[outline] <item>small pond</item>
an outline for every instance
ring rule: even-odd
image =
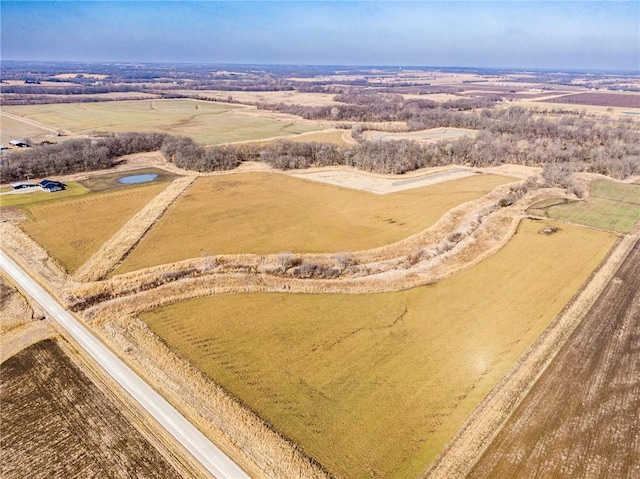
[[[126,176],[118,178],[116,182],[123,184],[134,184],[150,182],[155,180],[159,176],[156,174],[150,173],[152,174],[143,174]]]

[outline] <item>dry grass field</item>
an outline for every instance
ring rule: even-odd
[[[591,185],[589,197],[585,200],[579,201],[557,200],[548,200],[534,205],[528,210],[532,213],[555,219],[623,233],[629,233],[640,220],[640,185],[626,184],[608,180],[594,180]]]
[[[176,93],[180,93],[186,95],[225,100],[231,97],[234,101],[251,104],[260,103],[285,104],[311,106],[341,105],[341,103],[333,100],[335,94],[321,93],[312,93],[293,91],[255,91],[203,90],[177,90]]]
[[[439,141],[457,139],[464,137],[468,137],[473,138],[479,133],[475,130],[460,128],[433,128],[433,129],[403,133],[392,133],[373,131],[366,132],[368,139],[372,141],[387,141],[410,140],[416,141],[422,143],[434,143]]]
[[[147,186],[136,187],[100,194],[93,194],[74,199],[25,208],[28,219],[19,225],[22,229],[44,248],[70,272],[74,271],[81,265],[128,220],[166,187],[168,183],[153,183]],[[41,193],[45,195],[57,195],[58,193]]]
[[[343,130],[327,130],[329,131],[324,131],[305,133],[290,139],[288,141],[299,142],[314,142],[329,143],[339,145],[344,145],[348,143],[344,139],[344,134],[350,135],[350,132]]]
[[[6,146],[10,140],[20,140],[24,138],[30,138],[33,140],[42,140],[53,133],[51,130],[43,128],[35,124],[27,123],[16,118],[2,113],[0,111],[0,122],[1,126],[0,131],[0,143],[4,146]],[[6,108],[4,105],[2,109]]]
[[[494,175],[478,175],[420,188],[384,195],[378,195],[273,173],[247,173],[199,178],[171,207],[115,272],[117,274],[208,254],[303,252],[328,252],[361,250],[389,244],[425,229],[433,224],[445,213],[457,205],[480,197],[499,185],[511,182],[512,178]]]
[[[143,131],[155,131],[190,137],[201,144],[215,144],[291,135],[321,129],[313,123],[280,118],[276,115],[252,110],[236,105],[216,103],[189,99],[173,99],[171,100],[152,100],[11,106],[5,106],[2,110],[11,114],[69,131],[77,135],[87,134],[96,131],[112,132]]]
[[[640,243],[636,242],[635,247],[564,347],[488,448],[469,476],[474,479],[503,477],[518,478],[548,477],[593,479],[604,477],[627,479],[640,477],[640,436],[638,432],[638,413],[640,409],[640,350],[638,346],[638,333],[640,326]]]
[[[179,474],[130,423],[120,412],[78,368],[53,340],[45,340],[23,350],[2,363],[0,398],[0,416],[2,427],[0,457],[3,479],[42,478],[80,478],[95,477],[124,478],[180,478]]]
[[[353,295],[265,294],[224,295],[178,303],[142,314],[142,318],[162,339],[337,475],[346,478],[387,477],[419,477],[466,418],[565,306],[616,241],[613,234],[564,225],[553,235],[539,233],[549,222],[524,220],[512,240],[494,256],[459,274],[429,286],[393,293]]]
[[[0,275],[0,312],[2,319],[0,322],[0,338],[13,329],[19,327],[32,320],[33,315],[33,311],[25,299],[12,284],[8,282],[4,277]]]

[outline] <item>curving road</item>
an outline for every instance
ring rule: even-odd
[[[251,479],[247,474],[220,450],[160,395],[155,391],[104,345],[86,328],[70,314],[51,296],[2,251],[0,251],[0,267],[29,295],[42,306],[101,367],[150,414],[212,474],[218,479]]]

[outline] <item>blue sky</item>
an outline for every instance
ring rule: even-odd
[[[183,62],[292,64],[464,66],[479,67],[631,70],[640,69],[640,4],[639,0],[619,1],[493,1],[249,1],[1,1],[1,58],[6,60]]]

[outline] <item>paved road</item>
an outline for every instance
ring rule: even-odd
[[[113,378],[213,475],[219,479],[251,479],[248,475],[243,471],[188,421],[160,395],[138,376],[106,347],[90,332],[4,253],[0,250],[0,266],[21,288],[41,305],[92,358],[100,364]]]

